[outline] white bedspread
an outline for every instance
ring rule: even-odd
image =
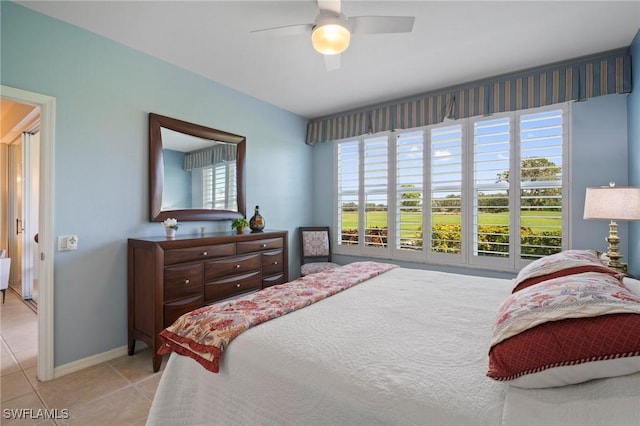
[[[376,424],[421,425],[496,425],[505,424],[585,424],[595,419],[588,413],[608,410],[611,403],[620,413],[613,423],[591,422],[597,424],[640,424],[640,374],[553,390],[526,390],[514,388],[486,377],[488,347],[496,311],[511,289],[512,281],[406,269],[394,269],[378,277],[303,309],[252,328],[234,340],[227,349],[218,374],[211,373],[189,358],[172,354],[161,380],[147,421],[149,425],[209,424],[232,425],[372,425]],[[594,394],[603,396],[599,401],[584,399]]]

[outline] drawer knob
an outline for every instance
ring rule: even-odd
[[[262,249],[263,248],[266,248],[267,246],[267,244],[261,244]]]
[[[238,283],[237,285],[236,283],[236,288],[240,288],[241,286],[242,285]]]
[[[184,284],[189,284],[190,282],[190,280],[189,279],[185,279]]]
[[[241,268],[240,267],[239,263],[238,265],[237,263],[234,268],[237,269]]]
[[[272,263],[275,265],[278,265],[278,261],[276,261]]]
[[[207,253],[206,251],[202,253],[202,256],[207,256],[208,255],[208,251]]]

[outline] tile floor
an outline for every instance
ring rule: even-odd
[[[0,377],[0,425],[144,425],[162,372],[153,374],[151,364],[151,353],[149,349],[142,350],[132,357],[125,356],[46,382],[37,381],[37,316],[16,294],[8,289],[5,304],[0,306],[0,358],[1,362]],[[24,419],[10,418],[11,409],[20,409],[30,418]],[[45,412],[37,410],[45,410],[59,414],[57,419],[37,418],[39,413],[43,416]]]

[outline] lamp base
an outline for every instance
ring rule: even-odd
[[[625,263],[617,261],[610,261],[605,264],[609,267],[616,270],[626,274],[628,269],[628,267],[627,263]],[[608,252],[606,255],[609,256]]]
[[[611,268],[618,270],[625,273],[627,272],[627,264],[619,261],[623,256],[619,253],[618,248],[619,243],[620,239],[618,235],[618,227],[617,223],[612,219],[609,226],[610,229],[610,233],[606,240],[609,244],[608,252],[607,253],[608,261],[607,265]]]

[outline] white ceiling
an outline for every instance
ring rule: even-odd
[[[342,10],[347,16],[380,15],[416,16],[414,31],[410,34],[353,35],[349,49],[341,57],[341,69],[329,72],[325,70],[323,57],[312,49],[310,38],[303,36],[276,38],[261,37],[249,32],[256,29],[312,22],[319,11],[315,0],[263,1],[237,1],[17,1],[22,5],[101,35],[179,66],[304,117],[313,118],[462,83],[596,53],[629,45],[640,28],[640,1],[466,1],[343,1]]]

